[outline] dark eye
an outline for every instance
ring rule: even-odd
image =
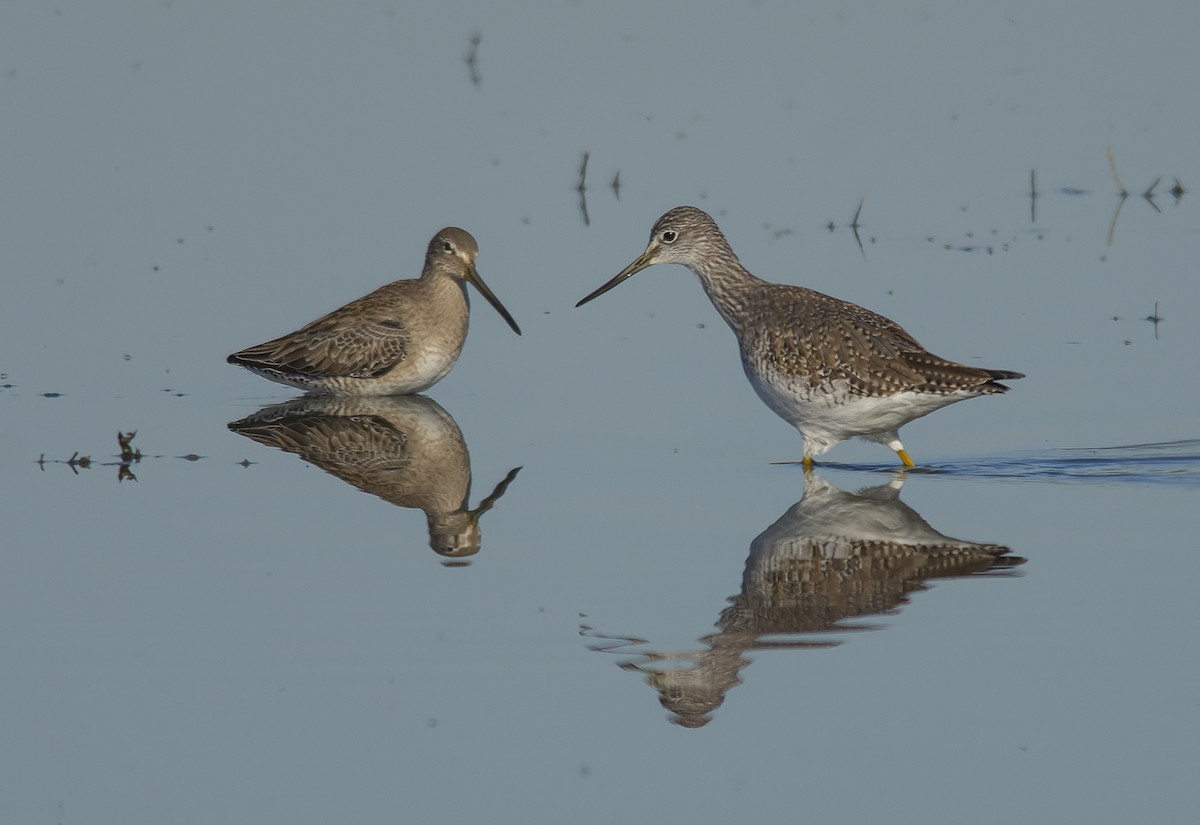
[[[672,230],[665,230],[662,234],[662,241],[667,244],[674,243],[677,237],[676,231]]]
[[[443,241],[443,250],[448,253],[453,252],[454,248],[450,241]]]

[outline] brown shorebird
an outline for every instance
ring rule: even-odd
[[[521,332],[513,318],[482,280],[475,266],[478,249],[477,241],[463,229],[448,226],[437,233],[430,242],[420,278],[392,282],[282,337],[233,353],[227,360],[271,380],[320,394],[370,396],[418,393],[428,388],[448,374],[461,352],[468,329],[469,307],[466,285],[469,281],[488,301],[519,336]]]

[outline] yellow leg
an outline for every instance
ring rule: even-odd
[[[812,469],[814,463],[812,457],[808,455],[804,455],[802,459],[802,464],[803,468],[807,471]]]
[[[903,448],[896,450],[896,451],[903,463],[904,467],[909,468],[916,466],[914,462]]]

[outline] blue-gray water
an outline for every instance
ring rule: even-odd
[[[371,3],[299,9],[287,4],[66,3],[0,8],[0,109],[3,113],[0,334],[0,820],[15,822],[719,822],[783,816],[838,822],[1190,821],[1198,805],[1197,525],[1200,200],[1195,4],[786,4]],[[480,241],[479,269],[525,330],[519,338],[479,299],[459,366],[430,392],[434,431],[463,436],[472,489],[372,489],[361,468],[333,467],[327,453],[269,447],[228,427],[296,394],[223,363],[226,353],[288,330],[391,279],[416,275],[428,237],[445,224],[463,225]],[[572,305],[640,253],[654,218],[681,202],[712,212],[751,271],[853,300],[896,319],[939,355],[1028,374],[1007,395],[954,405],[904,429],[905,445],[923,467],[897,480],[885,447],[843,443],[806,483],[797,435],[759,403],[742,375],[732,338],[687,271],[658,266],[580,310]],[[445,517],[478,512],[479,554],[450,560],[431,551],[428,507]],[[1010,562],[956,569],[912,536],[912,527],[1006,550]],[[334,428],[352,442],[364,417],[305,408],[303,427]],[[370,410],[377,429],[413,433],[403,408]],[[120,460],[116,433],[131,432],[140,460]],[[589,152],[584,204],[576,187],[583,152]],[[813,507],[819,489],[848,508]]]

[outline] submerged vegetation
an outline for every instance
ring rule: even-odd
[[[140,449],[132,444],[137,434],[136,429],[125,432],[118,430],[117,435],[119,453],[114,456],[115,461],[99,462],[99,466],[117,467],[117,482],[128,480],[133,481],[138,480],[132,468],[141,462],[144,456]],[[69,467],[74,474],[78,475],[80,470],[90,469],[97,464],[90,455],[81,455],[77,449],[66,459],[47,459],[44,452],[40,454],[36,462],[40,469],[44,471],[47,464],[61,464]]]

